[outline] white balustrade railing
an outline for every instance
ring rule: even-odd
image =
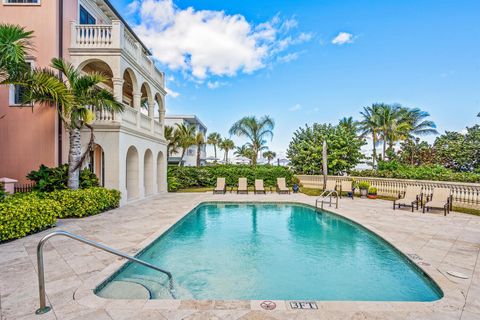
[[[112,25],[75,25],[75,38],[71,40],[74,41],[75,47],[80,48],[107,48],[112,47]]]
[[[150,130],[152,125],[152,117],[151,119],[148,115],[142,114],[141,113],[140,120],[140,127],[144,129]]]
[[[137,123],[137,118],[138,110],[135,109],[130,107],[125,107],[123,112],[122,115],[122,120],[131,124],[136,125]]]
[[[111,121],[115,120],[114,114],[112,112],[104,110],[94,110],[96,109],[92,106],[88,106],[87,108],[93,112],[95,116],[95,122],[104,122]]]
[[[340,187],[341,181],[350,180],[354,180],[358,182],[363,181],[368,182],[373,187],[377,188],[378,195],[385,196],[398,197],[399,194],[404,191],[406,186],[422,186],[424,194],[431,194],[434,188],[450,188],[452,193],[454,206],[472,208],[480,208],[480,183],[472,183],[450,182],[441,181],[415,180],[383,178],[363,177],[337,176],[328,176],[328,180],[332,180],[336,181],[337,187]],[[297,175],[300,181],[300,184],[307,188],[323,188],[323,175]]]
[[[162,131],[162,126],[158,121],[154,120],[154,134],[157,135],[163,136],[162,132],[163,130]]]

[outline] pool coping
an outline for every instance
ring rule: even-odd
[[[308,312],[310,309],[293,309],[290,302],[298,302],[298,300],[201,300],[159,299],[148,300],[136,299],[109,299],[98,296],[95,292],[96,288],[107,281],[120,271],[129,262],[122,259],[119,259],[102,270],[97,274],[84,282],[75,292],[73,297],[76,302],[83,306],[91,308],[124,307],[128,304],[129,309],[139,310],[146,309],[173,310],[242,310],[249,311],[258,310],[270,312],[281,311],[301,311]],[[415,254],[415,250],[407,250],[400,244],[396,245],[394,241],[385,233],[371,225],[366,225],[352,217],[345,216],[340,209],[330,209],[324,211],[341,217],[358,225],[379,237],[399,252],[415,267],[431,279],[443,293],[443,297],[438,300],[429,302],[409,301],[333,301],[318,300],[314,301],[319,309],[327,309],[333,311],[357,310],[368,311],[428,311],[432,312],[439,311],[450,311],[461,310],[465,303],[465,297],[452,280],[436,268],[411,258],[410,254]],[[209,203],[275,203],[305,205],[314,208],[313,204],[297,199],[293,200],[289,199],[281,200],[257,199],[250,201],[230,199],[226,200],[211,199],[203,201],[201,200],[182,209],[183,213],[177,217],[171,224],[165,225],[145,239],[136,246],[134,257],[145,250],[197,207]],[[265,309],[260,305],[265,301],[272,301],[276,306],[274,310]]]

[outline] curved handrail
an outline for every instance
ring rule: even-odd
[[[338,192],[334,190],[330,191],[331,190],[325,190],[320,196],[320,197],[316,199],[315,205],[318,209],[318,201],[322,202],[321,203],[321,209],[323,209],[323,205],[325,201],[325,199],[329,197],[330,201],[329,202],[329,206],[331,206],[332,200],[332,196],[335,196],[336,200],[336,207],[338,210],[338,200],[339,196]],[[326,194],[325,196],[323,195]]]
[[[51,307],[46,305],[45,281],[44,276],[43,249],[44,244],[51,238],[55,236],[65,236],[78,241],[102,250],[140,264],[165,274],[169,280],[169,289],[172,296],[175,300],[175,291],[173,283],[173,277],[171,273],[147,262],[128,255],[119,251],[96,242],[86,239],[82,237],[62,230],[57,230],[43,237],[39,242],[37,246],[38,281],[39,283],[39,294],[40,308],[36,310],[36,314],[42,314],[51,310]]]

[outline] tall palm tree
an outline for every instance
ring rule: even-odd
[[[436,129],[436,125],[433,121],[429,120],[424,120],[430,116],[428,112],[420,110],[419,108],[413,108],[411,109],[406,109],[405,120],[410,124],[409,133],[409,138],[413,138],[418,135],[438,134],[438,131]]]
[[[66,80],[63,82],[64,90],[70,93],[72,98],[72,102],[67,104],[58,104],[57,110],[69,134],[69,164],[68,187],[75,190],[79,188],[79,174],[80,168],[94,145],[94,131],[91,125],[95,118],[94,111],[122,112],[124,108],[123,104],[116,101],[112,93],[105,89],[100,88],[100,84],[105,83],[108,79],[99,73],[82,74],[69,63],[61,59],[53,58],[50,66],[61,73]],[[49,94],[45,95],[40,88],[38,88],[34,85],[40,80],[35,77],[40,75],[33,72],[31,80],[26,82],[26,89],[23,99],[24,103],[51,102],[54,100]],[[86,149],[82,155],[81,130],[86,127],[90,130],[90,140]],[[50,75],[48,80],[53,81],[56,77],[54,73],[44,70],[42,75]]]
[[[198,167],[200,166],[201,152],[202,148],[205,143],[205,141],[204,134],[201,132],[197,132],[194,139],[197,150],[196,161],[196,166]]]
[[[251,164],[253,156],[253,152],[251,148],[248,145],[244,144],[245,145],[235,147],[234,155],[245,158],[249,159],[249,163]]]
[[[179,124],[177,122],[176,127],[177,125],[176,131],[178,135],[178,144],[182,149],[181,157],[180,161],[178,165],[181,166],[183,165],[183,160],[187,149],[191,146],[195,144],[195,132],[196,130],[194,125],[191,125]]]
[[[250,140],[247,145],[253,150],[252,165],[256,165],[259,152],[266,149],[266,138],[273,138],[273,131],[275,124],[273,119],[268,116],[264,116],[258,119],[254,116],[248,116],[239,120],[233,124],[229,131],[230,135],[236,135],[240,137],[245,137]]]
[[[225,163],[228,163],[228,152],[234,148],[235,146],[234,141],[230,139],[225,138],[220,142],[219,147],[222,150],[224,150],[224,159]]]
[[[27,53],[32,50],[31,40],[33,37],[33,31],[26,31],[24,28],[17,25],[7,24],[0,24],[0,83],[14,79],[28,70],[28,66],[25,60]]]
[[[354,121],[352,117],[343,117],[339,122],[339,126],[345,127],[347,130],[356,132],[358,128],[359,124],[355,121]]]
[[[268,160],[268,164],[270,164],[272,160],[276,157],[276,153],[272,151],[267,151],[263,153],[263,157],[267,159]]]
[[[373,146],[372,153],[373,151],[372,159],[372,163],[374,170],[376,167],[377,154],[376,147],[378,143],[380,128],[379,114],[380,112],[380,104],[373,104],[370,106],[364,107],[362,112],[360,112],[362,119],[359,123],[359,127],[362,137],[366,137],[366,136],[370,135],[372,139]]]
[[[207,142],[208,144],[213,146],[214,148],[214,152],[215,162],[217,159],[217,147],[221,141],[222,139],[220,134],[216,132],[213,132],[209,134],[207,138]]]
[[[167,142],[167,164],[169,158],[171,154],[177,152],[178,144],[178,134],[175,128],[171,126],[166,125],[164,128],[164,136]]]

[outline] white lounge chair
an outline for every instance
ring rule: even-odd
[[[286,182],[285,178],[277,178],[277,184],[276,189],[279,194],[290,194],[290,189],[286,186]]]
[[[336,181],[334,180],[327,180],[326,185],[326,187],[324,191],[335,191],[336,189]]]
[[[225,178],[221,177],[216,179],[218,180],[217,181],[216,186],[213,191],[213,194],[225,194],[226,192],[226,187]]]
[[[261,179],[256,179],[255,182],[254,188],[254,192],[255,194],[260,193],[266,194],[266,192],[264,186],[264,181]]]
[[[247,178],[239,178],[238,183],[237,194],[242,193],[248,194],[248,189]]]
[[[451,190],[448,188],[434,188],[431,197],[427,197],[427,201],[422,209],[424,214],[426,210],[428,211],[432,208],[436,208],[443,209],[445,217],[449,213],[452,205]]]
[[[353,185],[353,181],[347,181],[343,180],[345,181],[341,181],[341,185],[339,195],[340,193],[340,198],[342,195],[342,193],[347,193],[347,196],[352,198],[353,200],[354,198]]]
[[[418,210],[419,204],[421,204],[423,200],[422,187],[420,186],[407,186],[405,189],[404,193],[403,198],[398,199],[393,201],[393,209],[395,210],[397,205],[399,209],[401,206],[410,207],[412,208],[412,213],[414,210],[415,205],[417,210]]]

